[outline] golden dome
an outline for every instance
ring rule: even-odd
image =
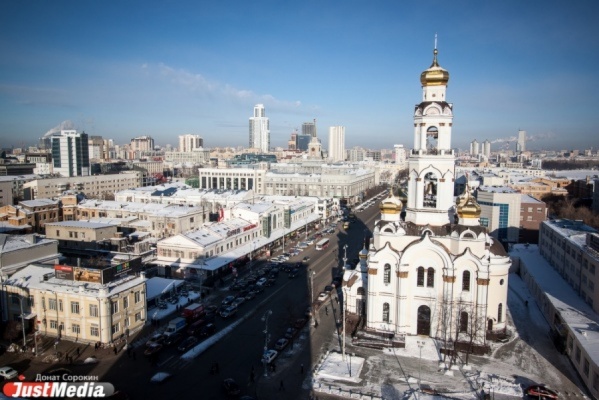
[[[432,86],[447,85],[449,79],[449,75],[448,71],[439,66],[437,59],[438,50],[435,47],[434,52],[434,57],[432,65],[426,70],[422,72],[420,79],[422,86]]]
[[[477,202],[475,198],[470,195],[469,186],[470,185],[466,185],[464,192],[458,198],[456,203],[458,216],[461,218],[473,218],[478,219],[481,214],[481,207]]]
[[[401,200],[394,196],[392,189],[389,192],[389,197],[388,197],[382,201],[379,207],[381,211],[381,213],[386,214],[398,214],[402,211],[403,207]]]

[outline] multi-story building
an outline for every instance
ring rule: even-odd
[[[532,243],[534,244],[538,243],[540,224],[547,219],[547,207],[545,203],[531,196],[522,193],[521,198],[520,221],[519,243]]]
[[[345,126],[330,126],[329,129],[329,141],[328,156],[333,162],[344,161],[346,157],[345,144]]]
[[[54,178],[42,178],[33,180],[24,184],[24,190],[30,193],[30,199],[49,198],[55,198],[61,196],[67,191],[74,191],[78,193],[82,192],[89,198],[104,198],[108,195],[112,195],[117,191],[142,186],[142,178],[144,174],[138,170],[129,172],[117,174],[67,178],[66,177]]]
[[[32,263],[56,264],[61,256],[58,252],[58,241],[47,239],[37,234],[23,235],[14,235],[0,234],[0,276],[5,277],[10,276],[17,271]]]
[[[199,172],[200,189],[238,190],[252,190],[259,194],[264,193],[264,181],[266,172],[264,169],[242,168],[230,168],[226,169],[218,168],[201,168]]]
[[[342,286],[348,312],[364,317],[367,331],[400,341],[407,335],[421,335],[436,338],[440,346],[449,350],[470,343],[484,348],[489,333],[504,330],[507,319],[507,300],[510,260],[499,241],[491,237],[486,228],[479,223],[481,209],[468,189],[454,202],[455,155],[451,145],[453,106],[445,97],[449,73],[438,65],[436,48],[432,65],[421,74],[423,99],[414,112],[414,146],[408,161],[408,196],[405,208],[401,201],[392,195],[381,202],[381,218],[374,223],[373,237],[368,248],[362,249],[355,269],[345,269]]]
[[[5,233],[32,233],[35,223],[34,214],[26,210],[19,206],[7,205],[0,208],[0,232]]]
[[[504,243],[517,243],[519,239],[521,201],[522,195],[509,187],[496,187],[480,186],[476,195],[477,200],[481,208],[480,221],[481,225],[487,228],[492,236]]]
[[[36,167],[34,169],[33,173],[40,175],[48,175],[53,173],[53,168],[52,157],[50,153],[26,153],[25,158],[25,163],[35,163]]]
[[[173,163],[180,163],[201,164],[205,164],[209,163],[210,159],[210,150],[201,148],[197,148],[192,151],[185,152],[177,151],[169,151],[165,152],[165,161]]]
[[[117,237],[117,225],[113,223],[100,223],[85,221],[64,221],[46,224],[46,238],[57,240],[60,251],[63,252],[84,254],[89,251],[102,250],[106,250],[110,249],[110,239]]]
[[[13,182],[9,180],[0,180],[0,207],[2,206],[9,205],[13,205]]]
[[[74,130],[62,130],[60,136],[54,136],[51,138],[52,142],[52,156],[54,173],[58,173],[64,177],[89,176],[90,170],[88,135],[84,132],[79,134]]]
[[[197,149],[203,149],[203,138],[198,135],[187,134],[185,135],[179,135],[179,152],[191,152]]]
[[[316,119],[314,119],[313,122],[303,122],[301,131],[302,130],[301,134],[303,135],[307,135],[313,137],[317,137]]]
[[[137,154],[141,154],[154,151],[155,144],[154,143],[154,139],[150,136],[139,136],[131,139],[130,146],[131,151]],[[130,158],[135,158],[134,156]]]
[[[309,145],[313,136],[309,134],[299,134],[301,135],[297,135],[296,142],[297,142],[296,146],[296,150],[307,151],[309,147]]]
[[[516,147],[516,152],[518,153],[522,153],[526,151],[526,131],[522,130],[519,130],[518,135],[518,137]]]
[[[25,210],[25,211],[33,214],[34,220],[33,231],[37,233],[45,233],[45,224],[53,222],[58,222],[61,217],[61,211],[59,201],[51,199],[38,199],[36,200],[28,200],[19,202],[19,206]]]
[[[100,269],[94,269],[64,265],[47,266],[30,265],[17,272],[3,283],[2,304],[8,305],[3,311],[3,320],[20,321],[23,314],[25,319],[25,330],[30,333],[37,331],[45,335],[85,343],[98,343],[107,344],[128,336],[142,328],[147,320],[146,294],[146,278],[142,271],[139,276],[126,274],[130,268],[129,262]]]
[[[270,150],[270,139],[269,120],[265,115],[265,109],[263,104],[256,104],[254,108],[253,116],[249,118],[249,147],[254,148],[266,153]]]
[[[397,166],[402,169],[406,167],[408,165],[406,164],[408,151],[402,144],[396,144],[398,145],[394,145],[395,155],[394,159]]]
[[[477,157],[479,153],[479,148],[480,146],[477,140],[476,139],[472,141],[470,145],[470,155],[474,157]]]

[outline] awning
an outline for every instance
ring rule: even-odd
[[[32,319],[36,317],[36,314],[34,313],[26,313],[28,314],[24,314],[23,318],[27,320]]]

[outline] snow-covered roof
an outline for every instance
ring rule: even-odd
[[[479,186],[479,189],[484,192],[501,193],[516,193],[516,190],[506,186]]]
[[[49,199],[43,198],[39,198],[41,199],[30,200],[26,200],[20,201],[20,205],[22,205],[28,207],[37,207],[48,206],[52,205],[53,206],[57,206],[59,202],[58,200]]]
[[[46,224],[46,227],[51,226],[59,226],[75,228],[88,228],[97,229],[110,227],[114,227],[117,225],[115,224],[99,223],[82,220],[80,221],[65,221],[49,223]]]
[[[509,256],[519,258],[540,289],[558,312],[569,329],[576,338],[585,351],[593,360],[595,364],[599,364],[599,316],[574,290],[570,285],[566,283],[556,270],[541,256],[536,245],[523,245],[519,244],[513,246]]]
[[[60,293],[78,293],[83,296],[104,297],[133,288],[146,281],[145,276],[126,275],[121,278],[106,284],[78,281],[73,280],[59,279],[54,276],[54,267],[50,266],[34,265],[32,264],[13,274],[9,279],[5,281],[5,285],[31,289],[52,291]]]
[[[170,279],[159,277],[153,277],[146,280],[146,285],[147,299],[150,300],[161,295],[174,287],[177,287],[183,284],[184,280]]]
[[[51,243],[56,242],[56,240],[47,239],[37,236],[37,238],[33,235],[9,235],[0,233],[0,253],[2,253],[39,246],[39,245]]]

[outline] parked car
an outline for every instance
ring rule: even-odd
[[[289,273],[289,278],[292,279],[296,277],[297,277],[298,273],[298,270],[296,269],[292,269]]]
[[[257,284],[255,285],[262,286],[266,283],[267,279],[265,278],[260,278],[256,283]]]
[[[329,295],[326,293],[325,292],[321,292],[318,296],[317,300],[320,301],[325,301],[327,299]]]
[[[231,306],[233,306],[237,307],[244,303],[245,301],[245,297],[237,297],[231,304]]]
[[[225,393],[228,397],[237,396],[239,396],[240,392],[240,388],[239,386],[234,379],[230,378],[228,378],[223,381],[222,386]]]
[[[286,331],[284,337],[288,339],[291,339],[296,335],[297,331],[294,327],[288,327]]]
[[[247,301],[251,300],[256,297],[257,292],[253,291],[251,291],[245,295],[245,301]]]
[[[289,343],[289,340],[285,338],[282,338],[278,340],[277,341],[275,344],[275,349],[279,351],[283,350]]]
[[[326,294],[330,294],[334,289],[334,286],[328,285],[326,287],[325,285],[324,291]]]
[[[262,359],[266,364],[270,364],[276,358],[278,354],[278,351],[270,349],[265,352]]]
[[[234,300],[235,300],[235,296],[228,296],[224,298],[221,303],[223,306],[227,306],[231,305]]]
[[[183,352],[185,352],[189,350],[193,347],[198,343],[198,339],[194,336],[189,336],[191,337],[188,337],[184,340],[181,343],[178,347],[178,351]]]
[[[5,380],[12,379],[16,378],[18,376],[18,372],[13,368],[9,366],[5,366],[1,368],[0,369],[0,376],[4,378]]]
[[[310,257],[308,256],[304,256],[306,257],[303,257],[302,261],[305,263],[309,261],[310,259]]]

